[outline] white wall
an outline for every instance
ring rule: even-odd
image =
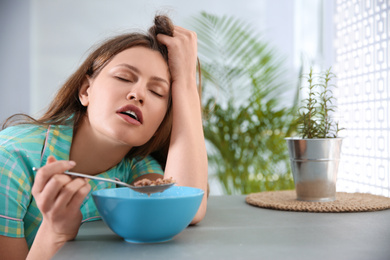
[[[30,5],[28,1],[0,1],[0,126],[4,119],[14,113],[30,113],[30,49]]]
[[[15,112],[25,112],[37,115],[46,107],[56,91],[65,80],[81,62],[90,47],[108,36],[128,30],[140,29],[145,30],[150,26],[154,15],[158,11],[168,12],[177,24],[187,26],[190,22],[190,17],[202,11],[206,11],[219,15],[234,15],[252,24],[265,34],[286,58],[286,67],[294,68],[294,22],[294,1],[286,0],[248,0],[243,2],[235,1],[216,0],[212,1],[207,0],[191,1],[165,0],[141,1],[118,0],[114,1],[102,0],[98,1],[92,0],[67,0],[51,1],[33,0],[29,2],[6,0],[1,3],[2,23],[10,26],[2,27],[4,38],[9,43],[1,42],[2,52],[9,54],[15,53],[20,55],[8,56],[0,61],[1,71],[10,78],[6,82],[6,77],[0,77],[0,84],[1,96],[5,99],[0,106],[1,111],[0,121]],[[11,76],[21,69],[31,77]],[[24,61],[8,66],[9,61],[16,58]],[[24,100],[15,99],[16,93],[24,92]],[[11,94],[6,88],[10,85],[14,90]]]
[[[0,21],[2,25],[0,29],[1,34],[0,85],[0,121],[12,114],[18,112],[23,112],[37,115],[46,107],[56,91],[81,62],[90,47],[108,36],[128,30],[147,29],[151,24],[152,18],[157,11],[167,12],[178,25],[188,26],[191,17],[201,11],[205,11],[220,15],[230,15],[238,17],[258,28],[286,59],[286,67],[293,72],[289,77],[294,77],[300,62],[301,51],[308,51],[308,43],[315,47],[319,32],[314,31],[318,28],[317,14],[309,8],[315,8],[323,0],[247,0],[243,1],[223,0],[200,0],[196,1],[162,0],[137,1],[121,0],[110,1],[106,0],[60,0],[54,1],[42,0],[22,1],[2,0],[0,4]],[[305,30],[308,24],[315,28],[310,31]]]

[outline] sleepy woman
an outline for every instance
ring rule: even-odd
[[[205,195],[192,224],[198,223],[205,216],[207,199],[207,157],[203,133],[200,100],[196,82],[197,38],[195,33],[172,24],[167,16],[155,16],[155,23],[146,34],[132,33],[117,36],[106,41],[93,51],[79,68],[64,84],[42,117],[34,119],[26,115],[14,115],[6,121],[0,134],[0,256],[5,259],[50,259],[65,242],[75,238],[81,223],[100,218],[92,199],[91,191],[107,188],[112,184],[72,177],[62,173],[69,170],[109,178],[117,178],[129,184],[144,178],[155,180],[163,174],[165,178],[174,178],[179,186],[188,186],[204,189]],[[40,168],[36,173],[32,171],[32,167]]]

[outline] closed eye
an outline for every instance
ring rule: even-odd
[[[151,90],[150,91],[151,93],[159,97],[163,97],[164,96],[155,91]]]
[[[134,82],[132,80],[125,78],[116,76],[115,78],[121,81],[126,82]]]

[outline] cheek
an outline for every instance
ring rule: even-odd
[[[161,115],[163,119],[164,119],[166,115],[168,110],[168,105],[169,107],[168,102],[166,102],[161,110]]]
[[[105,88],[99,88],[100,91],[96,91],[92,94],[90,96],[90,105],[94,110],[103,111],[110,107],[115,106],[118,101],[119,99],[120,101],[121,94],[116,91]]]
[[[169,104],[165,103],[164,104],[155,109],[154,115],[154,119],[156,127],[158,128],[163,121],[166,115],[168,107],[168,105]]]

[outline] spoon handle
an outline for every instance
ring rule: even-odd
[[[71,172],[67,171],[63,173],[71,176],[80,177],[97,180],[107,182],[114,183],[119,185],[128,187],[132,187],[132,186],[124,182],[119,181],[106,178],[89,175],[73,172]],[[38,169],[39,168],[33,167],[33,171],[37,171]]]

